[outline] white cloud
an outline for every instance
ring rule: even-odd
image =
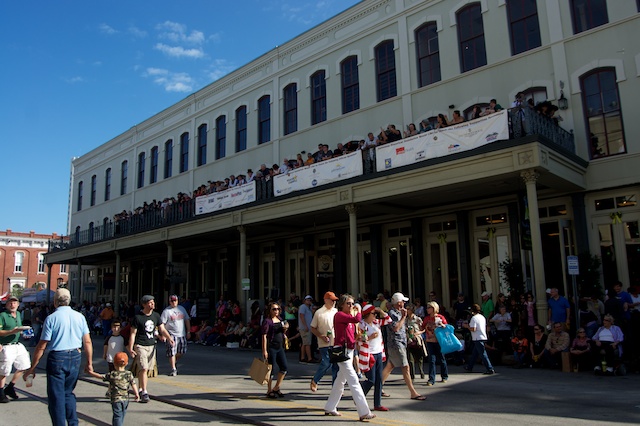
[[[146,31],[142,30],[137,27],[133,26],[130,26],[127,31],[135,37],[140,38],[144,38],[148,35]]]
[[[85,82],[84,78],[79,76],[75,76],[75,77],[64,79],[67,83],[72,84]]]
[[[180,46],[171,46],[161,43],[157,43],[154,47],[154,49],[158,50],[168,56],[178,58],[183,57],[196,58],[201,58],[205,55],[201,48],[194,48],[186,49]]]
[[[195,83],[192,77],[187,73],[175,73],[165,69],[159,68],[147,68],[143,76],[153,79],[153,82],[162,87],[168,92],[192,92]]]
[[[156,26],[156,29],[160,30],[159,38],[169,40],[175,43],[185,43],[193,45],[200,45],[206,40],[203,32],[197,30],[193,30],[188,34],[186,25],[169,21],[165,21],[165,22]]]
[[[103,23],[99,25],[98,28],[102,33],[109,35],[117,34],[119,32],[113,28],[105,23]]]
[[[237,67],[224,59],[219,59],[212,62],[207,73],[208,78],[212,81],[216,81],[226,75],[230,72],[234,71]]]

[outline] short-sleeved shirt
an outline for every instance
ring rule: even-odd
[[[183,306],[178,305],[175,307],[168,307],[164,309],[161,316],[161,320],[165,327],[168,333],[174,336],[179,337],[185,337],[185,320],[190,320],[190,318]]]
[[[311,327],[316,328],[321,336],[326,336],[329,330],[331,330],[330,341],[331,342],[327,342],[323,339],[318,339],[318,347],[324,347],[333,346],[334,333],[333,331],[334,317],[337,312],[336,308],[327,309],[326,306],[321,306],[315,313],[311,322]]]
[[[127,401],[129,397],[128,391],[134,382],[134,377],[131,371],[126,370],[124,371],[111,371],[103,376],[103,381],[108,382],[111,401],[113,403],[123,401]]]
[[[476,314],[472,316],[469,322],[469,327],[475,329],[475,331],[471,331],[472,341],[487,341],[486,324],[486,318],[481,314]]]
[[[557,300],[551,297],[548,301],[548,306],[551,311],[551,320],[554,324],[556,322],[565,323],[567,320],[567,311],[570,307],[568,300],[561,296]]]
[[[155,329],[162,323],[160,316],[157,312],[153,311],[150,315],[146,315],[143,313],[136,315],[131,326],[137,330],[134,344],[142,346],[152,346],[156,344]]]
[[[90,333],[86,319],[82,314],[72,309],[68,306],[59,306],[54,313],[46,317],[41,336],[41,340],[48,341],[48,348],[52,351],[62,351],[82,348],[83,336]]]
[[[299,307],[298,314],[299,315],[303,315],[305,319],[307,329],[309,328],[312,321],[313,315],[313,313],[310,307],[304,303]],[[299,327],[303,327],[301,323],[299,323]]]
[[[407,344],[406,327],[402,327],[397,331],[395,331],[395,327],[402,318],[402,313],[394,308],[388,312],[391,322],[387,325],[388,329],[388,346],[392,348],[406,348]]]
[[[117,353],[123,352],[125,348],[125,343],[124,338],[121,334],[116,336],[112,335],[105,338],[104,346],[107,346],[107,350],[106,359],[108,363],[113,363],[114,358]]]
[[[15,318],[7,312],[2,312],[0,315],[0,330],[4,331],[9,330],[22,326],[22,322],[20,313],[16,311],[16,316]],[[20,332],[15,334],[11,334],[0,338],[0,344],[5,345],[11,343],[18,343],[20,336]]]

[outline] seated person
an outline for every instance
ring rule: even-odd
[[[498,347],[501,351],[506,352],[512,337],[511,326],[512,321],[511,314],[507,312],[506,305],[501,305],[498,310],[498,313],[493,316],[490,320],[490,323],[494,324],[496,328],[496,339]]]
[[[480,114],[483,116],[495,113],[503,109],[499,103],[498,105],[496,99],[491,99],[488,107]]]
[[[423,119],[420,123],[420,129],[418,133],[421,134],[429,131],[433,129],[431,125],[427,119]]]
[[[405,138],[417,135],[419,133],[418,132],[414,123],[410,123],[407,127],[407,130],[403,132],[404,138]]]
[[[542,367],[543,363],[543,359],[542,356],[545,349],[547,340],[547,336],[544,332],[544,327],[539,324],[533,326],[534,337],[529,344],[529,352],[531,360],[531,364],[530,367]]]
[[[584,328],[579,328],[576,333],[576,336],[573,341],[570,349],[572,364],[573,366],[577,367],[578,371],[586,371],[591,370],[592,362],[591,351],[590,349],[591,341],[588,337]]]
[[[543,355],[544,362],[549,367],[553,369],[560,368],[562,364],[562,360],[561,356],[562,352],[568,351],[570,343],[570,335],[564,331],[564,324],[559,322],[554,322],[552,330],[548,337]]]
[[[294,168],[299,168],[304,166],[305,164],[304,160],[301,153],[298,153],[295,161]]]
[[[210,329],[205,338],[204,345],[209,346],[219,346],[218,340],[222,334],[226,329],[226,325],[222,319],[218,319],[217,324]]]
[[[337,149],[333,150],[333,157],[338,157],[344,154],[345,153],[345,149],[342,143],[338,143],[336,148]]]
[[[211,325],[209,320],[205,321],[204,321],[196,332],[196,343],[199,343],[204,344],[206,337],[211,330]]]
[[[454,110],[452,119],[451,120],[449,123],[451,125],[457,124],[461,123],[465,121],[461,114],[459,110]]]
[[[284,174],[286,174],[289,170],[289,166],[290,166],[288,158],[284,158],[282,163],[279,167],[279,173]]]
[[[511,341],[513,351],[515,364],[514,367],[517,368],[522,368],[525,364],[528,353],[529,348],[529,344],[528,340],[524,336],[524,332],[522,328],[517,328],[516,335]]]
[[[324,161],[332,158],[333,157],[333,153],[330,149],[329,151],[329,147],[327,144],[323,144],[322,146],[322,150],[320,154],[320,161]]]
[[[623,333],[619,327],[614,325],[614,319],[612,315],[608,314],[603,317],[603,326],[599,328],[593,338],[594,351],[595,355],[604,353],[604,361],[606,364],[605,374],[614,374],[614,365],[616,353],[620,357],[622,353],[622,349],[620,344],[624,339]],[[598,362],[599,358],[595,358],[596,365],[594,369],[595,372],[602,372],[602,367]]]
[[[446,117],[442,114],[438,114],[437,118],[437,122],[436,129],[441,129],[447,127],[449,124]]]
[[[305,162],[303,163],[306,165],[310,165],[315,163],[315,160],[312,154],[311,153],[307,153],[307,158]]]
[[[397,141],[403,139],[400,131],[396,129],[395,125],[389,124],[386,130],[381,128],[381,132],[379,136],[379,140],[383,143],[388,143]]]

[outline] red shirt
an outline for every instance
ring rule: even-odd
[[[341,346],[346,341],[348,349],[355,349],[355,332],[356,328],[355,326],[361,319],[361,315],[360,311],[356,316],[340,311],[334,316],[334,346]]]

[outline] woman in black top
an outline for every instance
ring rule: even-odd
[[[281,384],[287,372],[287,361],[285,351],[285,342],[288,325],[285,321],[282,321],[280,316],[281,310],[279,304],[272,301],[269,305],[262,324],[262,351],[264,359],[268,361],[271,365],[277,364],[279,370],[276,384],[272,387],[272,377],[269,377],[267,397],[272,398],[283,397],[284,395],[280,390]]]

